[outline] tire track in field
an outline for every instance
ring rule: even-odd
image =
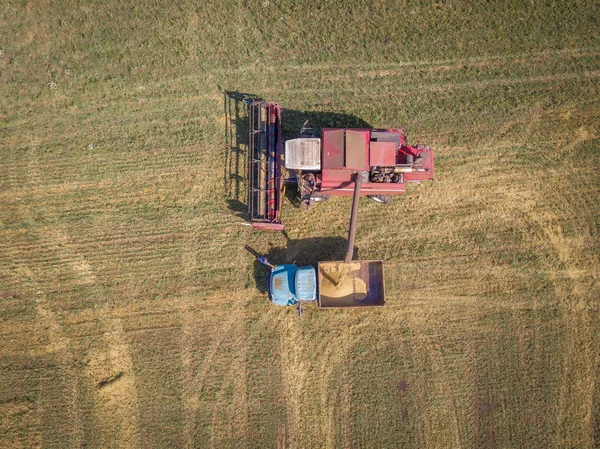
[[[349,351],[355,346],[360,337],[360,332],[367,324],[356,320],[351,316],[337,316],[344,322],[334,329],[315,346],[308,347],[304,342],[311,341],[303,336],[302,321],[293,314],[284,313],[278,325],[280,344],[279,348],[286,403],[287,426],[279,432],[278,447],[300,448],[309,447],[335,448],[336,428],[335,415],[341,416],[344,446],[351,447],[353,443],[351,406],[352,385],[347,383],[341,390],[343,409],[336,409],[332,397],[332,387],[337,384],[332,375],[342,367],[342,371],[347,371],[347,359]],[[315,352],[320,355],[313,361],[306,357],[309,352]],[[312,399],[307,396],[308,391],[315,395]],[[316,416],[313,401],[317,401]]]
[[[177,324],[171,325],[165,325],[165,319],[173,315],[173,308],[183,303],[189,304],[185,309],[200,316],[203,313],[216,314],[223,309],[223,292],[210,297],[204,298],[200,302],[196,296],[184,296],[172,301],[165,302],[160,309],[156,301],[150,300],[136,302],[107,313],[98,311],[94,309],[86,309],[74,310],[59,324],[63,330],[68,329],[68,339],[72,342],[89,337],[101,337],[107,332],[97,326],[99,315],[107,324],[113,319],[118,319],[123,323],[128,323],[127,334],[138,332],[144,332],[163,329],[182,329],[181,325]],[[21,336],[23,332],[23,327],[31,321],[25,320],[9,323],[2,328],[1,337]],[[43,347],[39,353],[44,354]]]
[[[101,431],[101,439],[104,444],[112,445],[118,443],[122,447],[138,447],[140,442],[139,435],[139,414],[136,384],[130,350],[121,319],[101,315],[102,328],[107,329],[102,333],[101,344],[90,351],[90,359],[85,372],[90,382],[95,404],[94,411],[99,423],[98,427]],[[56,252],[70,260],[70,264],[75,280],[71,279],[72,283],[92,286],[96,285],[96,274],[94,268],[82,254],[73,250],[68,235],[57,229],[48,233],[48,237],[56,247]],[[103,297],[103,290],[94,293]]]
[[[463,438],[459,438],[464,442],[464,446],[480,447],[479,434],[479,419],[478,412],[479,406],[478,401],[479,390],[478,381],[478,367],[477,354],[473,340],[473,335],[469,338],[465,339],[465,348],[464,353],[466,362],[462,365],[466,367],[464,374],[463,382],[465,386],[465,398],[463,406],[465,420],[463,430]]]
[[[536,53],[494,56],[475,58],[416,62],[378,65],[373,67],[368,64],[343,65],[350,72],[327,78],[339,81],[333,85],[312,88],[303,86],[310,77],[303,76],[299,88],[296,83],[291,91],[287,82],[280,85],[266,85],[260,90],[265,92],[282,93],[289,95],[302,95],[332,91],[341,92],[356,91],[356,79],[384,79],[408,74],[412,76],[422,73],[428,73],[460,71],[464,69],[491,70],[510,67],[521,68],[526,65],[585,58],[596,58],[600,53],[597,48],[584,48],[567,51],[542,52]],[[567,64],[570,73],[566,73],[564,69],[548,67],[551,73],[534,75],[528,69],[526,76],[516,76],[511,73],[506,74],[505,78],[469,81],[462,83],[441,83],[426,79],[416,82],[413,88],[398,90],[398,83],[379,83],[375,92],[368,93],[369,97],[397,95],[404,96],[424,91],[441,92],[448,92],[460,89],[482,89],[492,86],[506,86],[528,82],[545,83],[582,77],[594,78],[598,77],[597,71],[587,71],[571,72],[573,64]],[[335,65],[319,65],[318,69],[331,70]],[[305,67],[309,72],[313,66]],[[287,69],[283,66],[279,71]],[[539,67],[541,72],[545,67]]]
[[[585,242],[593,236],[592,229],[583,222],[579,223],[580,228],[575,237],[565,234],[558,211],[564,215],[575,216],[579,213],[575,205],[561,195],[561,181],[553,181],[542,189],[532,187],[525,196],[526,201],[513,201],[512,206],[535,229],[534,238],[539,244],[549,248],[556,258],[557,265],[548,260],[547,276],[554,286],[555,296],[564,313],[565,339],[562,343],[563,373],[557,407],[556,422],[549,439],[558,446],[593,447],[593,397],[599,374],[596,370],[600,356],[600,349],[594,329],[598,326],[590,312],[597,302],[593,292],[598,290],[599,281],[595,269],[600,263],[595,255],[588,250]],[[559,146],[562,153],[569,154],[580,143],[590,139],[590,133],[579,130],[570,142]],[[578,168],[572,165],[566,171],[577,172]]]
[[[27,272],[27,277],[33,282],[33,287],[37,292],[35,296],[35,308],[39,321],[42,326],[41,332],[48,335],[49,345],[45,351],[55,354],[58,366],[59,380],[65,382],[67,386],[68,396],[63,403],[67,408],[67,413],[72,429],[70,436],[74,446],[79,447],[83,444],[84,430],[79,407],[79,380],[75,368],[75,358],[73,352],[73,345],[71,339],[67,337],[58,319],[46,302],[45,295],[37,273],[24,265],[22,269]],[[35,185],[40,185],[39,159],[36,151],[33,147],[27,154],[28,159],[27,178]],[[86,270],[84,265],[79,264],[72,267],[76,270]],[[38,398],[38,413],[44,412],[40,408],[40,398]],[[44,441],[44,433],[40,436]],[[41,396],[45,399],[43,392]],[[51,391],[48,396],[52,395]]]
[[[245,321],[245,307],[241,305],[236,307],[239,312],[232,314],[232,320],[235,324],[232,332],[231,343],[236,350],[234,354],[228,359],[229,369],[225,376],[227,380],[217,394],[211,425],[213,430],[211,437],[212,447],[218,448],[232,443],[240,447],[247,447],[249,428],[248,397],[247,370],[246,362],[248,350]],[[228,387],[232,387],[233,393],[231,397],[227,394]],[[241,302],[240,298],[236,299]]]
[[[166,171],[184,168],[190,169],[191,162],[199,164],[194,169],[202,170],[202,163],[214,161],[207,157],[211,149],[196,144],[191,152],[186,147],[162,148],[154,150],[151,155],[148,151],[140,150],[118,152],[114,154],[105,151],[95,150],[90,154],[80,152],[76,153],[78,156],[59,154],[55,155],[56,159],[47,159],[43,161],[21,160],[3,163],[3,169],[1,173],[0,180],[10,180],[21,176],[20,170],[27,170],[33,162],[36,162],[36,171],[52,175],[49,179],[63,179],[60,177],[76,166],[79,170],[81,166],[91,167],[100,172],[107,168],[112,168],[111,173],[129,172],[137,170],[162,170]],[[43,147],[42,143],[38,143],[28,148],[29,153],[38,151]]]
[[[550,243],[560,263],[560,268],[549,268],[550,279],[554,286],[557,299],[565,310],[565,327],[567,331],[563,357],[563,372],[554,437],[557,445],[561,445],[567,442],[572,447],[592,447],[594,397],[595,385],[599,375],[596,371],[600,357],[600,350],[592,330],[596,327],[589,312],[591,298],[586,298],[586,286],[580,276],[581,270],[576,267],[586,260],[583,243],[565,236],[557,216],[547,207],[542,214],[528,209],[522,210],[539,229],[539,239],[544,243]]]
[[[335,448],[335,429],[335,415],[341,416],[344,447],[352,447],[354,443],[352,405],[353,386],[348,371],[348,356],[351,350],[358,343],[360,331],[368,326],[364,324],[349,324],[327,341],[322,351],[319,365],[316,368],[320,382],[318,390],[320,397],[320,405],[322,425],[320,429],[322,438],[328,448]],[[342,368],[347,381],[343,383],[340,390],[342,407],[336,410],[332,399],[331,388],[335,381],[333,377],[335,370]]]
[[[67,388],[68,397],[64,398],[63,404],[67,406],[67,414],[70,420],[69,425],[69,433],[71,437],[71,443],[73,447],[82,447],[84,440],[84,426],[82,420],[80,406],[80,381],[74,366],[76,361],[73,352],[73,342],[65,333],[63,328],[55,315],[47,305],[43,294],[36,296],[36,307],[37,315],[39,320],[37,324],[45,329],[49,340],[49,346],[44,350],[48,352],[54,353],[58,363],[58,372],[60,379],[68,385]]]
[[[226,212],[207,214],[201,219],[211,220],[211,230],[205,230],[198,236],[197,228],[202,226],[198,219],[187,220],[187,229],[179,230],[181,219],[171,220],[150,229],[146,223],[140,225],[98,228],[89,232],[72,227],[71,232],[78,236],[77,241],[70,241],[63,235],[54,233],[53,237],[30,243],[12,243],[4,245],[5,256],[15,264],[24,263],[47,267],[52,270],[46,270],[40,275],[47,281],[51,281],[55,276],[66,281],[74,272],[78,273],[78,282],[82,284],[93,284],[96,276],[101,283],[110,282],[137,274],[160,271],[167,261],[171,264],[187,266],[201,270],[206,264],[180,258],[182,249],[192,247],[197,249],[199,260],[210,260],[228,239],[232,232],[232,220],[238,221]],[[235,260],[230,259],[221,266],[227,270],[235,267]],[[97,273],[92,273],[91,266],[103,267]]]
[[[429,372],[430,377],[423,375],[418,383],[421,387],[417,392],[419,402],[422,406],[419,412],[423,425],[423,447],[438,447],[455,448],[464,446],[464,436],[461,432],[458,412],[460,408],[456,406],[457,395],[456,386],[453,380],[442,345],[439,340],[429,335],[424,335],[421,329],[426,329],[430,323],[436,320],[431,315],[435,309],[428,308],[417,313],[411,313],[408,317],[397,312],[386,317],[389,322],[388,326],[393,327],[398,321],[404,322],[413,338],[416,339],[415,345],[420,349],[411,354],[420,368],[419,372]]]
[[[530,447],[550,447],[547,430],[549,426],[548,417],[549,413],[549,409],[543,407],[544,399],[540,392],[539,386],[541,382],[538,377],[541,370],[540,365],[540,358],[544,356],[542,349],[538,343],[539,337],[539,330],[544,328],[539,315],[535,315],[533,327],[523,329],[526,332],[521,332],[519,336],[519,351],[524,359],[518,369],[520,373],[520,382],[525,388],[525,393],[522,399],[525,404],[521,404],[521,409],[525,409],[524,413],[528,414],[522,418],[529,420],[529,428],[527,434],[533,436],[525,444]]]
[[[81,216],[91,218],[97,214],[100,218],[125,216],[131,220],[136,218],[133,213],[150,214],[153,219],[159,214],[163,215],[167,212],[184,213],[190,214],[200,207],[206,205],[206,201],[218,201],[220,190],[202,178],[194,179],[192,175],[159,179],[150,174],[147,178],[139,178],[132,182],[124,183],[107,180],[96,183],[89,182],[84,185],[77,183],[65,189],[63,185],[56,185],[33,189],[22,189],[5,193],[4,197],[13,208],[35,210],[41,218],[49,219],[58,217],[72,221]],[[14,218],[7,215],[6,222],[11,223]]]
[[[198,447],[198,418],[203,402],[202,394],[207,387],[207,379],[220,355],[221,347],[227,342],[234,341],[237,351],[235,357],[230,359],[229,370],[224,377],[229,380],[221,384],[213,411],[211,442],[211,447],[219,447],[217,437],[221,426],[233,422],[237,434],[241,435],[242,441],[248,433],[247,388],[245,371],[246,367],[245,360],[247,349],[242,324],[245,319],[244,304],[232,306],[232,312],[227,318],[217,325],[217,331],[207,348],[205,356],[199,365],[195,360],[195,352],[194,345],[197,340],[196,322],[192,318],[192,311],[189,301],[184,301],[180,307],[183,325],[181,334],[180,349],[182,356],[184,387],[182,394],[185,421],[183,431],[184,435],[185,447],[190,448]],[[216,420],[219,416],[218,409],[228,405],[223,391],[231,384],[234,391],[232,403],[232,416],[220,423]]]
[[[104,324],[107,329],[102,336],[103,344],[90,352],[91,357],[86,372],[93,384],[95,405],[95,414],[98,421],[97,427],[100,431],[100,438],[104,446],[140,447],[138,397],[131,353],[121,318],[104,318]]]
[[[76,242],[71,242],[63,236],[60,240],[61,244],[66,244],[71,250],[76,251],[80,248],[85,248],[91,245],[102,245],[129,246],[133,244],[142,244],[149,240],[165,240],[171,237],[186,237],[190,235],[192,231],[178,230],[172,228],[173,224],[169,223],[161,225],[164,227],[156,226],[151,228],[141,225],[128,227],[127,229],[118,228],[99,230],[103,234],[95,235],[85,233],[79,237]],[[56,245],[54,240],[45,240],[33,243],[22,243],[10,242],[4,245],[0,245],[0,248],[12,248],[19,251],[23,251],[38,250],[49,253],[54,251]],[[228,223],[224,222],[221,226],[225,227]]]
[[[38,245],[25,245],[5,252],[6,256],[17,262],[30,260],[33,254],[37,263],[46,265],[74,264],[78,263],[83,264],[90,262],[96,262],[100,263],[107,259],[125,261],[150,259],[154,257],[168,257],[163,253],[175,252],[179,244],[176,240],[185,238],[189,234],[179,233],[171,233],[167,231],[163,234],[150,234],[140,237],[133,237],[115,240],[101,240],[93,239],[76,243],[61,242],[68,247],[72,253],[56,253],[52,243],[44,243],[44,246]],[[82,261],[83,251],[87,253],[86,262]],[[161,254],[156,254],[156,248],[161,248]]]
[[[284,388],[286,411],[286,427],[279,432],[282,436],[277,447],[307,447],[301,443],[302,434],[299,424],[304,417],[302,410],[302,398],[304,388],[308,379],[307,363],[303,356],[304,350],[309,349],[302,345],[303,340],[299,320],[295,317],[286,316],[279,322],[279,350]]]
[[[47,181],[44,185],[34,184],[28,181],[24,181],[21,175],[17,174],[2,188],[7,200],[12,201],[20,201],[27,197],[36,201],[51,199],[61,192],[68,195],[75,195],[83,192],[98,196],[98,188],[105,190],[112,188],[118,196],[113,199],[108,199],[112,203],[116,199],[127,198],[127,193],[135,193],[130,190],[123,192],[122,188],[137,189],[136,184],[152,190],[157,193],[162,189],[171,188],[176,179],[179,183],[188,183],[192,181],[201,182],[212,179],[216,170],[215,167],[191,168],[192,164],[200,166],[203,163],[190,162],[189,166],[180,166],[173,168],[159,168],[145,167],[138,165],[129,169],[110,167],[105,171],[96,173],[90,172],[79,173],[72,171],[65,171],[58,173],[43,173]],[[100,200],[107,201],[106,197]],[[78,205],[69,205],[74,208]]]

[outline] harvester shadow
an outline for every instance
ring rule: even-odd
[[[247,219],[247,202],[248,150],[249,128],[248,105],[252,100],[262,100],[258,95],[233,91],[224,91],[225,136],[224,155],[224,169],[223,174],[225,195],[229,210],[240,218]],[[344,113],[316,111],[304,111],[282,108],[281,116],[282,126],[282,136],[284,140],[300,137],[320,136],[321,128],[371,128],[370,124],[353,115]],[[294,186],[289,186],[286,190],[286,197],[292,206],[298,208],[300,204]]]
[[[247,175],[248,153],[249,124],[247,103],[253,99],[260,99],[254,95],[238,92],[224,91],[225,132],[224,159],[224,187],[229,209],[237,216],[247,219],[247,205],[245,204],[247,193],[243,188]]]
[[[343,260],[345,255],[347,244],[347,239],[342,237],[316,237],[314,238],[291,240],[284,234],[288,240],[286,246],[282,247],[271,247],[266,254],[261,254],[246,244],[245,249],[255,257],[254,268],[254,276],[257,289],[265,294],[268,290],[269,269],[264,265],[259,262],[256,258],[265,256],[272,265],[289,264],[295,264],[299,266],[311,266],[316,267],[318,261],[328,261]],[[354,250],[354,257],[358,259],[358,251],[356,247]]]
[[[284,108],[282,111],[282,135],[284,139],[290,139],[300,137],[320,136],[321,129],[326,128],[363,128],[368,129],[372,128],[370,124],[360,118],[350,114],[326,111],[300,111]]]

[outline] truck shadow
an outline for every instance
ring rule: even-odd
[[[224,165],[223,178],[226,201],[231,212],[240,218],[247,219],[247,195],[249,121],[247,104],[253,100],[261,100],[260,96],[234,91],[224,91],[225,136],[224,141]],[[320,136],[321,128],[372,128],[369,123],[353,115],[344,113],[315,111],[304,111],[282,108],[281,118],[282,122],[282,136],[284,140],[300,137]],[[294,207],[299,207],[299,201],[295,200],[296,193],[294,188],[286,189],[286,196]]]
[[[299,266],[304,266],[308,265],[316,267],[318,261],[328,261],[343,260],[345,255],[347,239],[342,237],[321,237],[293,240],[288,238],[284,230],[284,235],[287,239],[287,243],[285,247],[273,247],[265,254],[261,254],[249,246],[245,246],[246,250],[255,257],[254,268],[254,276],[257,289],[265,294],[268,290],[269,269],[255,259],[259,257],[266,257],[270,263],[274,265],[287,264],[295,264]],[[354,250],[354,259],[358,258],[358,251],[356,247]]]

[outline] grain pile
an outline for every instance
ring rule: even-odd
[[[351,296],[353,300],[362,300],[366,298],[367,294],[366,284],[358,275],[361,268],[361,264],[356,262],[348,264],[341,262],[328,262],[319,264],[319,281],[321,296],[332,298],[345,298]]]

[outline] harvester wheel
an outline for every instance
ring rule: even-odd
[[[383,194],[381,195],[369,195],[368,197],[372,200],[378,203],[385,204],[389,204],[392,200],[392,199],[391,195],[387,194]]]

